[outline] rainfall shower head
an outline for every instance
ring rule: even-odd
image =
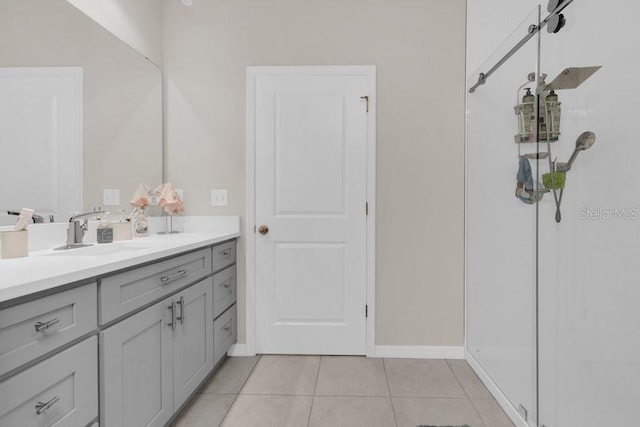
[[[576,141],[576,145],[574,151],[571,156],[567,163],[557,163],[554,171],[561,172],[565,172],[570,170],[575,160],[580,152],[586,150],[590,148],[594,145],[596,141],[596,134],[590,131],[586,131],[579,135]]]
[[[578,87],[599,70],[602,66],[592,66],[590,67],[572,67],[564,69],[552,82],[543,86],[544,90],[561,90],[574,89]]]

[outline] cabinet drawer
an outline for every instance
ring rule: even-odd
[[[224,243],[213,246],[212,250],[213,262],[213,271],[215,272],[220,270],[236,262],[236,241],[232,240]]]
[[[97,296],[96,283],[83,286],[8,308],[0,311],[0,376],[24,364],[96,329],[97,325]]]
[[[99,314],[100,324],[105,324],[149,303],[159,299],[184,286],[211,274],[211,250],[207,248],[201,250],[107,277],[101,280],[99,288],[100,300]]]
[[[237,312],[236,305],[234,305],[214,321],[214,364],[215,364],[222,359],[228,350],[237,340]]]
[[[60,427],[73,426],[84,427],[98,416],[98,396],[97,337],[92,337],[14,376],[0,384],[0,426],[32,426],[36,427],[53,426]]]
[[[236,301],[236,266],[234,265],[219,272],[213,276],[213,314],[214,318],[218,317],[227,308]]]

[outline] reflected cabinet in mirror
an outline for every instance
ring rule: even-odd
[[[102,206],[113,212],[125,206],[139,183],[158,184],[162,182],[162,81],[161,70],[65,0],[0,0],[0,225],[15,223],[15,217],[7,217],[6,211],[30,207],[47,219],[53,214],[56,222],[66,221],[73,212],[90,210],[95,206]],[[119,200],[104,205],[104,190],[119,190]]]

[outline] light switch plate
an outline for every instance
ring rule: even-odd
[[[108,206],[119,206],[120,204],[120,190],[116,189],[104,189],[103,192],[103,205]]]
[[[211,192],[211,205],[214,206],[228,206],[228,190],[224,189],[212,189]]]

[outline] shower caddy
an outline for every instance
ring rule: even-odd
[[[542,74],[538,80],[538,90],[533,94],[529,85],[536,82],[535,73],[529,73],[527,82],[517,89],[517,105],[513,108],[518,119],[518,132],[515,136],[515,141],[518,146],[518,154],[519,158],[525,157],[531,160],[548,160],[549,172],[542,175],[543,187],[536,181],[533,196],[534,200],[540,200],[545,193],[553,192],[556,209],[555,218],[557,223],[561,222],[561,213],[560,208],[564,191],[566,174],[570,169],[578,153],[591,147],[595,141],[595,135],[590,132],[583,133],[578,139],[576,148],[568,163],[558,163],[556,158],[552,160],[551,144],[558,141],[560,137],[561,104],[555,91],[577,88],[587,79],[601,68],[600,66],[593,67],[574,67],[565,69],[548,85],[545,80],[548,75]],[[538,143],[538,152],[522,154],[521,143]]]
[[[587,131],[581,134],[576,141],[576,147],[568,162],[560,163],[551,159],[551,143],[558,141],[560,134],[560,105],[555,91],[565,89],[575,89],[602,67],[579,67],[567,68],[549,84],[544,81],[547,76],[543,73],[538,80],[535,72],[528,75],[528,81],[518,89],[515,112],[518,117],[518,133],[515,138],[518,145],[519,158],[524,157],[535,160],[548,159],[549,172],[542,176],[545,188],[541,188],[540,184],[536,182],[532,197],[537,202],[545,193],[553,192],[556,209],[555,219],[558,224],[561,220],[560,207],[564,188],[566,172],[570,170],[579,152],[590,148],[595,142],[595,133]],[[479,73],[477,82],[469,89],[469,93],[474,93],[478,88],[486,83],[487,79],[544,28],[550,33],[557,33],[567,24],[563,11],[575,0],[549,0],[547,6],[548,16],[537,24],[530,25],[526,35],[494,65],[485,72]],[[538,149],[536,153],[521,154],[522,143],[538,143]],[[521,90],[531,83],[537,83],[536,92],[531,94],[531,88],[526,89],[526,93],[522,95]],[[540,143],[544,143],[545,151],[540,151]]]

